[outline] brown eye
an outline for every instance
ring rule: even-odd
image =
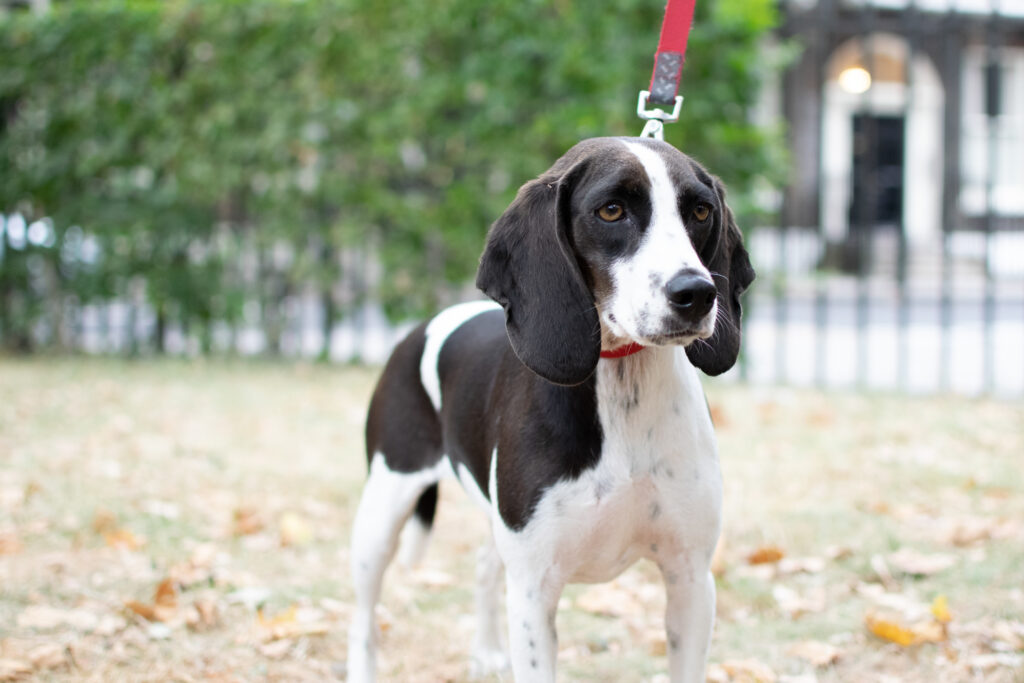
[[[710,214],[711,208],[708,204],[701,203],[697,205],[693,211],[693,215],[696,220],[700,222],[703,222],[707,220]]]
[[[599,209],[597,213],[602,220],[608,222],[614,222],[620,220],[624,215],[624,210],[621,205],[614,203],[609,203]]]

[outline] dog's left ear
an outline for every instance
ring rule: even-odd
[[[706,340],[698,340],[688,346],[686,351],[690,361],[708,375],[718,375],[730,369],[736,362],[739,353],[741,337],[741,311],[740,296],[754,280],[755,274],[743,243],[743,237],[725,200],[725,190],[722,182],[715,177],[714,184],[722,209],[721,223],[716,239],[709,239],[700,256],[716,283],[718,310],[713,337]]]
[[[531,370],[548,381],[562,385],[579,385],[592,374],[599,359],[601,342],[599,322],[590,288],[585,282],[572,244],[570,200],[575,179],[582,174],[585,163],[581,161],[562,173],[564,158],[543,176],[524,185],[510,206],[491,228],[477,274],[476,286],[504,308],[508,335],[515,354]]]

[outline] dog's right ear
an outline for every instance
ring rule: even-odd
[[[581,162],[560,176],[549,173],[523,186],[508,209],[491,227],[476,278],[477,287],[501,305],[505,311],[507,332],[514,352],[527,367],[548,381],[563,385],[574,385],[584,382],[593,372],[599,359],[601,343],[599,321],[591,292],[582,275],[571,240],[571,214],[569,206],[574,181],[583,172]]]

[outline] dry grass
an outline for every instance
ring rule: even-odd
[[[236,362],[124,362],[74,359],[0,360],[0,679],[79,680],[320,680],[344,677],[344,639],[351,595],[346,569],[348,529],[365,472],[361,422],[376,372],[366,369]],[[716,680],[865,681],[1024,681],[1024,405],[948,398],[914,399],[716,385],[709,390],[719,429],[726,488],[726,540],[719,558],[719,614],[712,655]],[[486,531],[483,518],[454,484],[444,488],[436,535],[420,572],[391,569],[382,608],[384,679],[403,681],[466,680],[475,549]],[[662,592],[651,567],[641,564],[607,587],[571,587],[559,615],[561,679],[584,681],[663,680]],[[876,638],[864,626],[868,612],[905,624],[938,628],[935,642],[905,647]],[[791,648],[809,639],[836,662],[818,667]],[[952,619],[943,631],[927,608],[940,594],[947,597]],[[750,554],[773,546],[786,555],[781,563],[749,565]],[[156,603],[154,590],[170,577]]]

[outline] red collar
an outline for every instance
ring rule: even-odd
[[[620,358],[634,354],[642,350],[646,347],[635,342],[630,343],[625,345],[608,351],[601,351],[600,356],[602,358]]]

